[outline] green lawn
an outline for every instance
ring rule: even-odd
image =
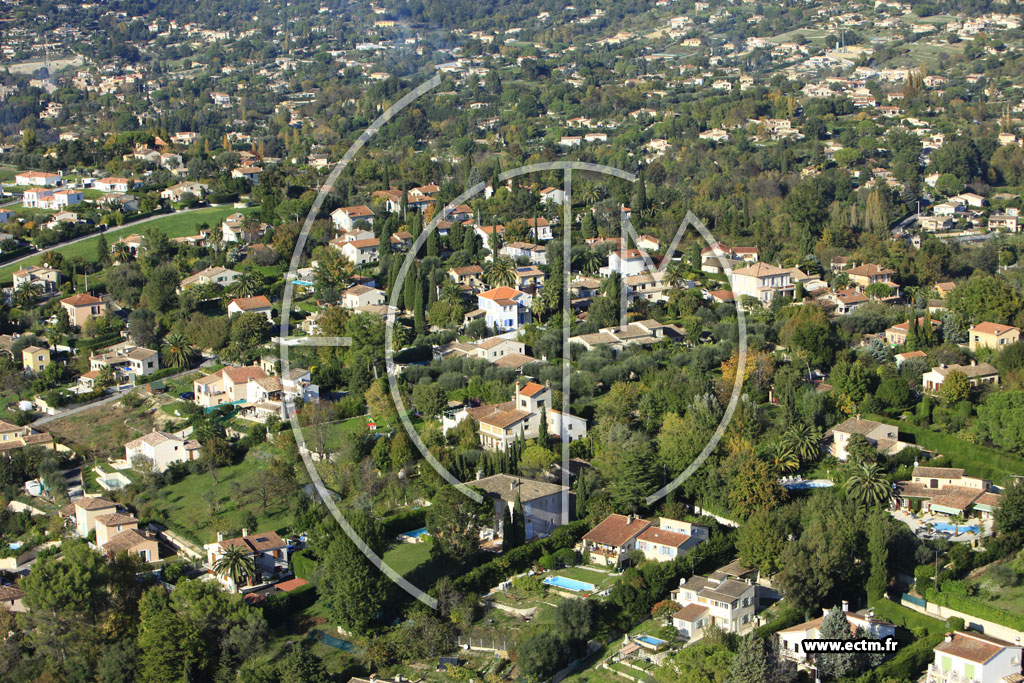
[[[248,457],[239,464],[218,468],[215,475],[209,472],[189,475],[177,483],[163,487],[151,495],[145,493],[145,503],[140,505],[154,521],[158,521],[198,543],[207,543],[215,540],[218,531],[237,532],[242,526],[243,515],[247,510],[256,515],[258,531],[274,530],[281,534],[290,532],[293,520],[288,501],[276,501],[263,512],[257,495],[251,491],[256,474],[268,466],[268,462],[262,459]]]
[[[179,237],[195,234],[198,225],[206,223],[212,227],[218,226],[223,218],[239,210],[230,207],[209,207],[185,214],[172,214],[138,225],[136,229],[143,231],[155,226],[170,237]],[[99,234],[77,243],[55,249],[66,257],[77,256],[95,262]],[[0,268],[0,283],[11,283],[13,272],[29,265],[37,265],[45,258],[45,254],[37,254],[27,260]],[[129,225],[110,229],[104,234],[109,244],[124,236],[131,234],[137,226]],[[241,212],[254,210],[250,208]]]
[[[396,571],[415,585],[424,589],[429,589],[444,572],[444,564],[434,562],[429,554],[434,541],[426,536],[423,542],[411,543],[398,542],[385,552],[383,558],[385,562]]]
[[[1016,613],[1024,613],[1024,585],[1010,586],[1001,587],[987,577],[988,572],[995,564],[986,568],[982,574],[975,578],[970,580],[970,583],[983,587],[982,595],[993,595],[994,606]]]
[[[563,577],[592,584],[599,590],[611,586],[620,578],[621,574],[613,574],[599,571],[582,566],[559,569],[552,571],[550,575]]]
[[[874,608],[876,617],[908,630],[920,627],[924,628],[929,634],[941,634],[945,632],[946,626],[942,621],[932,618],[905,607],[890,600],[884,598],[873,602],[870,606]]]

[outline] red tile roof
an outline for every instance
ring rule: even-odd
[[[611,514],[582,537],[588,541],[613,547],[620,547],[638,535],[651,525],[650,521],[618,514]]]

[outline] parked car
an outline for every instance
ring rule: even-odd
[[[190,391],[187,391],[179,394],[178,398],[182,400],[190,400],[194,399],[194,392]]]

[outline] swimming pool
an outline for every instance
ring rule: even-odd
[[[647,635],[636,636],[635,640],[642,642],[655,647],[658,647],[668,642],[663,640]]]
[[[815,480],[808,480],[784,483],[783,486],[789,490],[807,490],[819,488],[828,488],[834,486],[833,482],[823,479],[817,479]]]
[[[944,522],[937,522],[932,525],[933,529],[946,532],[953,532],[958,529],[960,533],[972,533],[977,534],[979,531],[979,527],[975,525],[960,525],[956,527],[952,524]]]
[[[292,281],[293,284],[302,286],[311,287],[315,283],[305,280],[297,279]]]
[[[593,584],[560,576],[549,576],[544,579],[543,583],[551,586],[565,589],[577,592],[592,592],[596,589]]]
[[[425,527],[414,530],[405,532],[403,535],[408,536],[414,538],[419,538],[422,536],[428,536],[429,534],[426,528]]]

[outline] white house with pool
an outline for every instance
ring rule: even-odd
[[[681,579],[678,587],[672,591],[671,598],[682,607],[673,616],[673,625],[686,637],[692,640],[702,637],[705,629],[713,624],[725,632],[742,634],[754,628],[757,605],[757,587],[751,579],[742,580],[734,578],[719,570],[706,577],[696,575]]]

